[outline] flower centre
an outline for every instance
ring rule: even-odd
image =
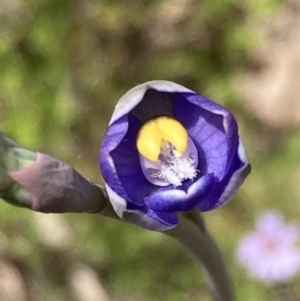
[[[142,170],[147,180],[153,184],[160,186],[166,186],[171,184],[175,186],[180,186],[184,180],[193,180],[197,174],[198,156],[196,147],[183,126],[175,119],[168,117],[159,117],[149,121],[144,124],[138,134],[137,143],[137,147],[140,154],[140,162]]]
[[[269,239],[265,242],[264,246],[266,250],[271,252],[277,249],[275,248],[278,248],[278,244],[277,241],[276,241],[273,239]]]

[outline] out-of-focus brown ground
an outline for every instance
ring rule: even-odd
[[[300,1],[294,0],[288,2],[276,16],[254,25],[261,33],[261,35],[264,39],[261,45],[252,51],[251,60],[253,69],[248,69],[238,77],[237,82],[242,96],[245,100],[245,107],[259,119],[270,126],[278,128],[289,127],[300,123]]]

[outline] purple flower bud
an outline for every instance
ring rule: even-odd
[[[98,212],[105,206],[104,198],[101,194],[98,188],[82,176],[68,164],[42,153],[37,153],[37,159],[28,166],[9,172],[9,176],[28,194],[25,200],[18,198],[18,201],[24,202],[26,201],[32,210],[48,213],[81,212],[87,212],[91,213]]]
[[[178,212],[187,211],[197,208],[202,211],[209,211],[227,203],[243,182],[250,171],[250,165],[243,146],[239,138],[236,120],[228,110],[220,105],[180,85],[166,81],[152,81],[137,86],[126,93],[117,104],[101,147],[99,161],[102,173],[106,183],[107,193],[118,216],[148,229],[161,231],[173,228],[178,222]],[[142,147],[138,149],[138,142],[142,139]]]
[[[25,149],[19,145],[2,133],[0,133],[0,197],[12,205],[29,208],[37,211],[49,213],[82,212],[97,213],[101,211],[102,214],[116,218],[115,212],[111,209],[111,205],[107,199],[103,187],[92,183],[81,175],[68,164],[51,157],[45,154],[33,152]]]
[[[256,224],[256,230],[249,233],[241,240],[237,249],[237,259],[240,265],[246,269],[250,276],[267,284],[282,283],[290,281],[296,274],[300,272],[300,249],[296,246],[300,238],[300,228],[293,224],[284,224],[282,213],[275,211],[271,211],[269,212],[264,212],[258,216]]]

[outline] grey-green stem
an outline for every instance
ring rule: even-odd
[[[228,273],[223,259],[218,247],[215,242],[206,230],[203,218],[198,210],[196,210],[191,212],[182,214],[180,216],[179,224],[174,228],[166,232],[165,233],[174,238],[183,244],[196,258],[204,268],[206,273],[211,290],[215,301],[235,301],[235,296],[232,282]]]

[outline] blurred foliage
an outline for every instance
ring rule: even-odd
[[[295,206],[299,198],[299,129],[272,129],[246,111],[236,91],[234,78],[238,72],[251,67],[248,55],[265,37],[252,23],[270,17],[284,5],[280,1],[196,0],[121,0],[1,0],[0,8],[0,129],[27,148],[42,151],[72,164],[76,169],[96,182],[102,182],[97,162],[99,147],[115,104],[121,95],[136,84],[153,79],[171,80],[186,86],[226,105],[235,113],[241,124],[241,132],[253,163],[253,173],[235,198],[225,208],[205,214],[208,225],[219,244],[232,273],[237,290],[238,299],[244,301],[267,300],[273,296],[269,289],[249,279],[234,261],[234,251],[238,240],[245,231],[251,229],[256,212],[265,208],[279,208],[290,218],[300,218],[300,206]],[[0,257],[16,266],[24,282],[25,301],[48,300],[67,301],[75,299],[67,276],[78,261],[90,266],[97,274],[112,300],[164,300],[168,301],[195,300],[211,300],[203,275],[194,261],[180,245],[159,233],[147,232],[132,225],[123,224],[93,215],[66,215],[64,219],[72,238],[66,247],[54,248],[45,243],[39,224],[36,220],[37,214],[1,203],[0,216],[1,240]]]

